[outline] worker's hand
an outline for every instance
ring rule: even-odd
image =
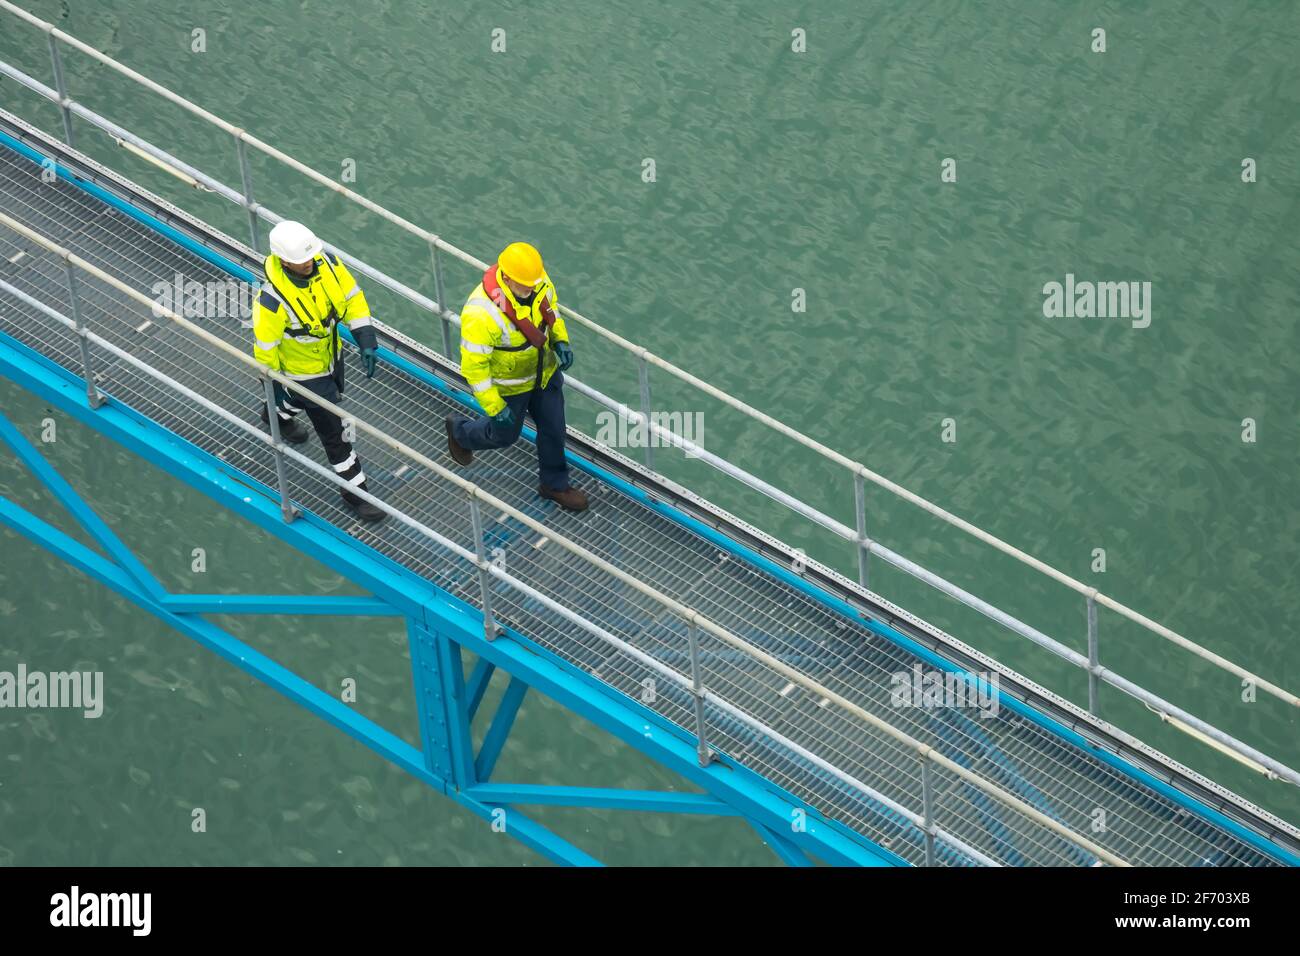
[[[567,371],[572,365],[574,361],[574,353],[568,342],[559,342],[554,346],[558,361],[558,366],[561,371]]]
[[[502,410],[492,417],[492,421],[495,428],[507,433],[513,431],[515,426],[515,419],[509,406],[507,404]]]
[[[375,374],[377,366],[377,350],[374,348],[362,348],[360,351],[361,357],[367,379],[373,378]]]

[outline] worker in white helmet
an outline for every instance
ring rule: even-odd
[[[358,346],[367,379],[374,376],[377,365],[377,338],[364,294],[340,258],[324,251],[322,242],[303,224],[287,220],[274,226],[269,237],[271,252],[264,261],[267,280],[261,288],[253,310],[254,354],[258,361],[331,402],[338,403],[343,393],[343,368],[338,323],[347,324]],[[297,444],[307,441],[308,431],[296,415],[305,410],[334,469],[351,487],[367,490],[366,478],[356,451],[345,438],[340,418],[314,403],[289,392],[276,383],[275,394],[280,432],[286,441]],[[364,521],[379,521],[386,513],[348,490],[341,491],[344,502]],[[269,424],[269,411],[263,407],[263,424]]]

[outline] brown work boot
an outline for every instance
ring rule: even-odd
[[[588,506],[588,495],[580,489],[571,487],[563,490],[556,490],[543,485],[538,487],[540,496],[556,501],[563,508],[568,511],[579,512],[585,511]]]
[[[462,467],[472,464],[474,457],[472,451],[459,444],[454,437],[455,417],[449,414],[445,419],[445,427],[447,435],[449,452],[453,460]]]
[[[342,490],[341,496],[347,506],[364,522],[371,523],[382,521],[387,517],[387,513],[371,503],[348,491]],[[370,491],[364,482],[360,487],[364,490]]]
[[[295,416],[287,419],[279,418],[280,437],[285,441],[291,444],[301,444],[307,441],[309,437],[309,432],[305,425]],[[261,411],[261,419],[263,424],[269,428],[269,415],[265,403]]]

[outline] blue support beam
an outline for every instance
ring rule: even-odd
[[[10,447],[37,479],[43,483],[60,503],[78,522],[83,528],[131,577],[139,586],[152,595],[160,595],[163,589],[154,577],[94,510],[90,508],[70,484],[44,457],[7,417],[0,410],[0,440]]]
[[[471,721],[476,714],[496,667],[489,661],[479,657],[467,685],[467,706]]]
[[[786,865],[793,867],[811,867],[815,864],[799,847],[782,836],[774,832],[769,828],[751,821],[754,828],[761,838]]]
[[[477,781],[475,760],[461,648],[447,633],[437,632],[434,637],[439,664],[438,670],[443,684],[443,696],[452,766],[451,780],[458,790],[467,790]]]
[[[407,618],[407,626],[417,711],[425,766],[444,780],[453,775],[453,760],[447,726],[447,712],[443,696],[443,683],[440,671],[440,663],[436,648],[436,638],[412,618]]]
[[[189,595],[167,594],[161,598],[163,605],[176,613],[219,614],[251,614],[404,617],[402,611],[376,598],[368,596],[339,596],[261,595],[221,594]]]
[[[488,803],[579,807],[724,816],[738,816],[738,810],[707,794],[604,788],[521,784],[479,783],[469,793],[476,798]]]
[[[468,790],[476,782],[473,749],[459,646],[442,634],[431,630],[415,619],[408,618],[407,626],[425,761],[458,790]]]
[[[512,677],[495,714],[480,749],[475,765],[476,779],[482,781],[489,779],[511,730],[516,716],[528,689],[528,684],[516,677]]]
[[[565,841],[548,829],[515,809],[492,805],[483,805],[474,800],[472,806],[486,806],[489,819],[496,821],[495,811],[506,811],[504,832],[557,863],[577,867],[604,867],[603,863],[593,856]]]

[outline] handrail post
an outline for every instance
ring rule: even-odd
[[[1097,609],[1095,599],[1097,589],[1093,589],[1086,599],[1087,630],[1088,638],[1088,660],[1089,664],[1088,679],[1088,712],[1095,717],[1099,716],[1098,705],[1098,693],[1099,685],[1097,671],[1099,664],[1099,644],[1097,614]]]
[[[471,520],[483,610],[484,636],[489,641],[495,640],[498,630],[493,616],[491,599],[490,576],[488,571],[483,522],[479,502],[471,493],[469,497]]]
[[[289,524],[298,516],[299,512],[290,499],[279,421],[279,411],[275,398],[274,380],[268,375],[262,375],[267,408],[269,428],[273,443],[274,455],[278,489],[280,494],[282,519]]]
[[[870,554],[866,523],[865,479],[862,471],[859,467],[854,473],[855,513],[857,536],[858,577],[859,583],[864,588],[868,587],[869,559]]]
[[[694,702],[697,742],[697,758],[700,767],[707,767],[717,756],[707,742],[704,705],[704,690],[701,678],[701,673],[697,626],[693,621],[688,621],[687,635],[691,666],[692,692]]]
[[[923,753],[920,758],[921,768],[923,808],[923,822],[925,833],[925,865],[932,868],[935,864],[935,853],[934,818],[932,772],[928,758]]]
[[[654,461],[653,450],[653,439],[651,425],[651,394],[647,360],[643,348],[638,354],[638,374],[642,415],[644,420],[644,428],[643,432],[645,439],[644,456],[646,467],[652,469]]]
[[[249,221],[251,248],[256,252],[260,252],[259,245],[259,239],[258,218],[255,211],[255,203],[253,197],[251,170],[245,142],[241,135],[236,135],[237,152],[243,188],[243,194]]]
[[[88,403],[92,409],[99,409],[106,401],[95,381],[86,327],[84,323],[80,304],[79,287],[75,269],[70,260],[65,259],[66,281],[69,293],[70,304],[84,370]]]
[[[55,85],[59,98],[59,103],[65,135],[65,142],[70,147],[75,147],[74,141],[71,111],[67,104],[69,99],[58,43],[52,32],[47,35],[50,51],[53,74]]]
[[[429,242],[430,247],[435,289],[435,299],[441,324],[442,338],[445,357],[454,361],[454,357],[452,352],[450,322],[447,313],[447,307],[444,295],[445,290],[442,267],[437,241],[434,239]]]

